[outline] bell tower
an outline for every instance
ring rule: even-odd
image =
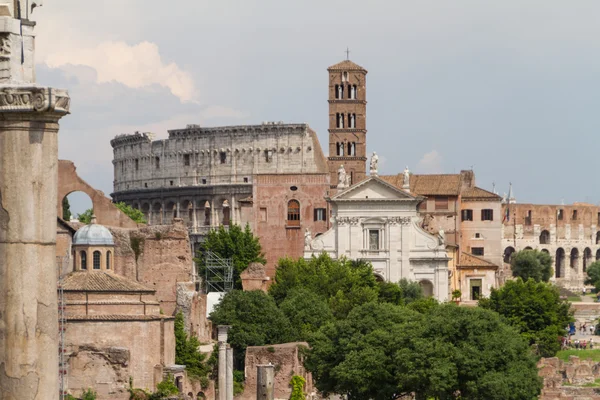
[[[329,80],[329,155],[328,159],[331,188],[336,188],[338,183],[338,168],[343,165],[351,185],[365,179],[366,173],[366,103],[366,80],[367,70],[348,59],[328,68]]]

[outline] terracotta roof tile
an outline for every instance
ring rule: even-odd
[[[343,71],[345,70],[350,71],[355,70],[366,71],[364,68],[353,62],[349,60],[345,60],[341,62],[340,62],[329,67],[328,66],[328,71]]]
[[[154,293],[155,291],[137,282],[118,275],[113,273],[109,273],[101,271],[75,271],[66,276],[63,281],[62,286],[64,291],[79,291],[102,292],[137,292]]]
[[[462,193],[462,197],[465,198],[481,198],[501,200],[503,199],[498,195],[478,187],[472,187],[474,188],[469,188],[463,191]]]
[[[461,174],[455,174],[420,175],[411,174],[410,179],[410,187],[411,193],[424,196],[433,195],[458,196],[460,192],[461,184]],[[398,175],[386,176],[380,176],[381,179],[397,187],[402,188],[403,182],[403,174],[396,174]]]
[[[459,261],[457,265],[458,268],[490,268],[497,269],[498,267],[497,265],[477,256],[463,252],[461,252]]]

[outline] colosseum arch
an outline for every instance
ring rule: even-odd
[[[592,259],[592,250],[588,247],[586,248],[585,249],[583,255],[583,272],[585,272],[587,271],[587,267],[593,262]]]
[[[556,252],[555,261],[555,277],[557,278],[561,278],[565,276],[564,264],[565,260],[565,252],[563,248],[558,248]]]
[[[86,194],[90,197],[95,215],[99,224],[113,227],[130,228],[135,228],[139,225],[117,208],[110,199],[105,196],[103,192],[95,189],[85,181],[77,174],[75,165],[72,161],[64,160],[59,160],[58,167],[57,213],[57,215],[62,216],[62,207],[63,199],[73,192],[82,192]]]
[[[550,242],[550,232],[547,230],[543,230],[540,235],[540,236],[539,240],[540,244],[549,244]]]
[[[570,256],[570,267],[576,270],[576,272],[579,268],[579,264],[580,254],[578,249],[577,248],[573,248],[571,251]]]

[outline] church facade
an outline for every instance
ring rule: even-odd
[[[434,236],[421,228],[422,219],[418,214],[417,208],[423,197],[413,195],[409,191],[400,189],[373,175],[361,182],[341,190],[334,196],[328,199],[333,213],[331,229],[324,233],[313,238],[312,232],[305,230],[305,244],[304,257],[309,258],[325,252],[335,259],[343,257],[367,261],[372,264],[376,275],[382,280],[396,282],[404,278],[418,282],[423,288],[425,295],[433,296],[440,301],[448,300],[449,287],[448,274],[448,258],[445,247],[443,231]]]

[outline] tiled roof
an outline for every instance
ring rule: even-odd
[[[349,60],[345,60],[341,62],[340,62],[329,67],[328,66],[328,71],[350,71],[355,70],[366,71],[364,68],[353,62]]]
[[[137,282],[115,274],[101,271],[75,271],[66,276],[63,281],[62,286],[64,291],[78,291],[101,292],[137,292],[154,293],[155,291]]]
[[[411,193],[424,196],[431,195],[459,196],[461,185],[461,176],[457,174],[420,175],[410,174],[410,189]],[[381,179],[397,187],[402,188],[404,179],[403,174],[396,174],[398,175],[386,176],[380,176]]]
[[[497,265],[490,262],[482,258],[463,252],[461,252],[459,261],[456,267],[463,268],[467,267],[470,268],[490,268],[497,269],[498,267]]]
[[[500,196],[496,194],[480,188],[478,187],[472,187],[474,188],[469,188],[463,191],[462,193],[462,197],[465,198],[484,198],[488,199],[503,200]]]

